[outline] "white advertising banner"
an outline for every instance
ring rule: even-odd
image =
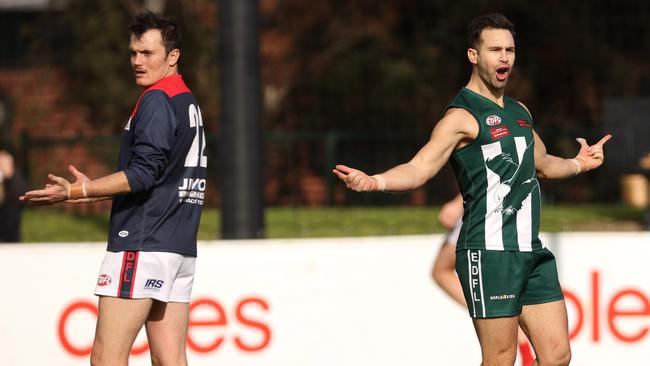
[[[637,366],[650,365],[650,264],[650,233],[614,233],[610,234],[592,233],[571,234],[559,235],[550,239],[555,243],[558,261],[558,268],[564,291],[570,318],[570,334],[572,338],[573,365],[632,365]]]
[[[421,365],[476,365],[480,363],[480,352],[470,319],[463,308],[454,303],[435,286],[430,277],[431,266],[441,240],[439,235],[421,236],[219,242],[200,242],[187,342],[190,365],[268,366]],[[104,244],[25,244],[0,246],[0,270],[5,296],[0,306],[0,348],[4,365],[87,365],[94,332],[97,300],[92,294],[105,248]],[[646,366],[650,364],[650,269],[644,260],[650,256],[650,233],[580,233],[545,236],[545,240],[556,254],[562,283],[566,293],[575,365]],[[136,341],[130,365],[150,365],[145,337],[142,333]]]

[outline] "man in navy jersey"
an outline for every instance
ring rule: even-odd
[[[469,24],[467,57],[472,66],[470,78],[447,108],[442,118],[433,129],[430,139],[410,161],[394,167],[383,173],[370,176],[359,170],[338,164],[333,171],[350,189],[361,192],[376,191],[405,191],[417,188],[436,175],[447,161],[451,160],[464,202],[463,218],[456,246],[455,268],[460,280],[465,301],[481,346],[483,366],[513,365],[515,361],[518,324],[523,329],[533,346],[537,357],[534,365],[568,365],[571,358],[566,307],[557,274],[555,258],[538,237],[541,200],[538,178],[563,179],[598,168],[604,161],[604,144],[612,137],[608,134],[592,146],[579,137],[580,149],[575,157],[567,159],[549,154],[539,135],[535,132],[533,119],[528,109],[521,103],[503,94],[515,61],[515,32],[512,23],[502,14],[489,14],[476,17]]]
[[[205,142],[201,112],[195,99],[178,72],[180,50],[177,25],[149,11],[137,16],[130,28],[130,53],[136,84],[144,89],[123,131],[117,173],[91,180],[70,164],[69,169],[76,179],[74,183],[50,173],[51,182],[44,189],[27,192],[21,199],[34,204],[52,204],[60,202],[84,203],[113,198],[107,252],[99,273],[95,294],[99,296],[99,311],[91,358],[92,365],[127,365],[130,351],[140,329],[145,325],[153,364],[160,365],[187,365],[185,344],[189,319],[189,305],[194,274],[197,233],[206,185],[207,159],[204,152]]]

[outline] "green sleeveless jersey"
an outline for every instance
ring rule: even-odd
[[[520,251],[530,251],[542,249],[542,245],[538,237],[540,216],[540,192],[534,164],[534,144],[532,116],[518,102],[505,96],[503,108],[491,100],[464,87],[447,108],[463,108],[473,115],[479,126],[479,132],[476,140],[453,153],[451,161],[464,201],[464,209],[463,222],[457,244],[457,250],[474,249]]]

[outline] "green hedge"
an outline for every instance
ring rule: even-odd
[[[439,207],[423,208],[403,207],[381,208],[268,208],[266,213],[267,231],[267,238],[329,237],[346,236],[423,234],[440,233],[444,231],[437,221]],[[105,241],[108,227],[108,214],[71,214],[50,208],[27,208],[24,213],[22,226],[23,242],[44,242]],[[581,205],[579,206],[545,206],[542,211],[542,231],[552,232],[565,231],[597,231],[640,230],[643,214],[642,210],[619,205]],[[214,209],[206,209],[203,214],[198,239],[207,240],[219,238],[220,223],[219,211]]]

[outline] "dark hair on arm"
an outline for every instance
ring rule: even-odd
[[[515,36],[516,32],[515,32],[513,23],[503,15],[499,13],[492,13],[478,16],[471,20],[468,26],[467,35],[468,47],[477,49],[479,45],[481,32],[485,29],[502,29],[510,31],[513,37]]]
[[[180,40],[181,42],[180,32],[177,25],[170,20],[162,16],[151,11],[148,10],[137,15],[129,28],[130,34],[139,37],[150,29],[158,29],[161,33],[162,41],[167,54],[174,49],[181,49]]]

